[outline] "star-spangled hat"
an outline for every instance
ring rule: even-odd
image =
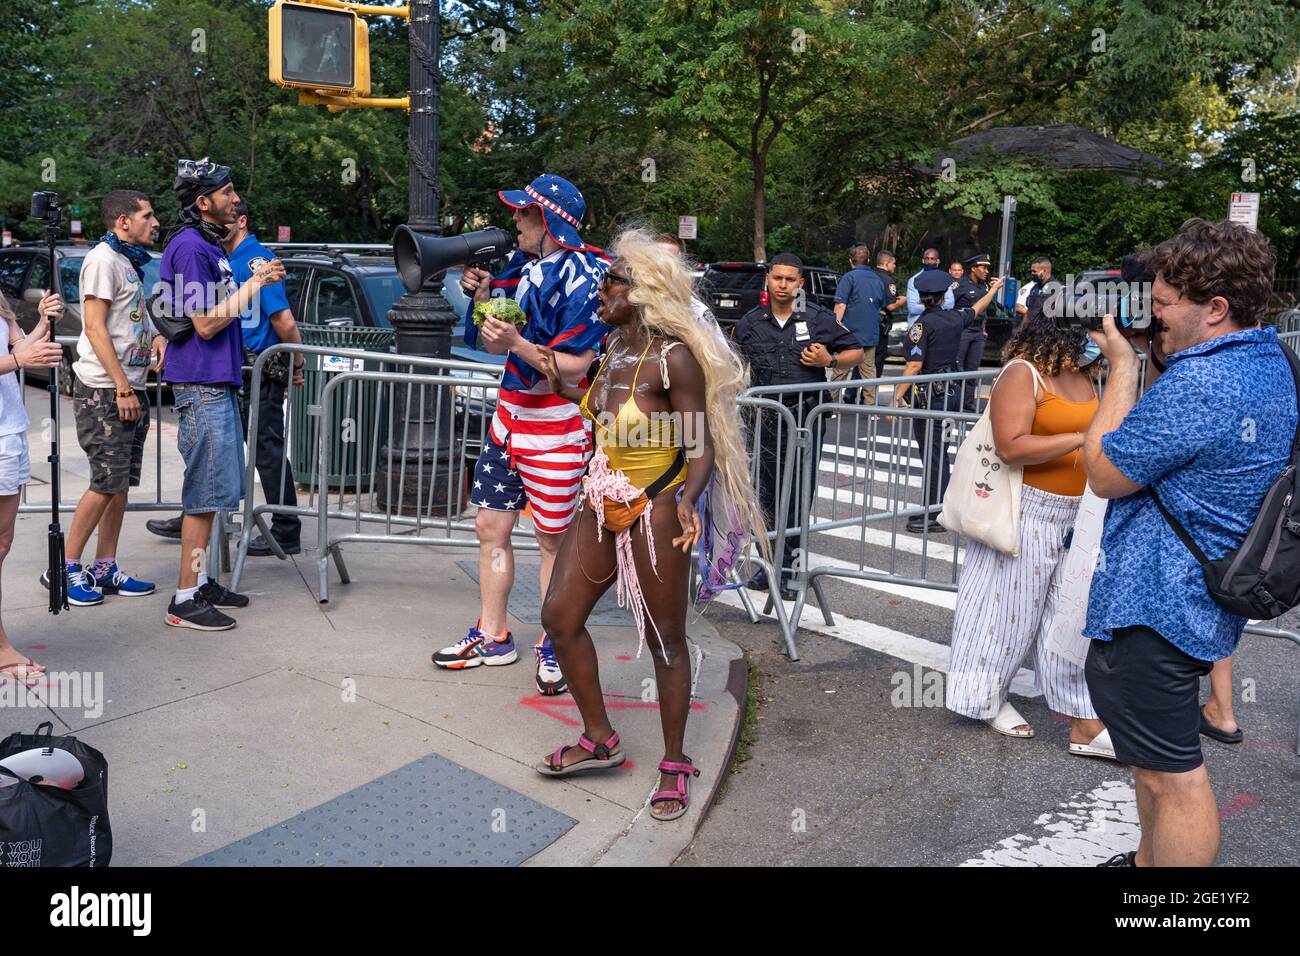
[[[497,193],[503,202],[515,208],[537,205],[541,207],[547,232],[556,243],[565,248],[580,251],[585,247],[580,235],[581,223],[586,211],[585,202],[578,188],[564,178],[551,174],[542,174],[522,190],[502,190]]]

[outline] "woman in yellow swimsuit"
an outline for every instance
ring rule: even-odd
[[[767,537],[752,493],[749,456],[737,423],[736,401],[748,383],[745,367],[730,345],[696,318],[691,303],[691,280],[681,255],[664,249],[646,231],[628,230],[613,245],[616,258],[599,284],[600,320],[612,328],[591,386],[585,389],[561,382],[555,363],[544,355],[544,369],[555,391],[575,401],[592,424],[596,447],[583,483],[583,498],[558,553],[541,616],[585,725],[577,745],[560,747],[536,768],[545,775],[558,776],[619,766],[625,758],[604,706],[596,652],[585,622],[600,597],[617,581],[620,603],[630,605],[642,644],[650,646],[655,668],[664,742],[658,791],[650,798],[651,815],[669,821],[687,812],[689,779],[700,774],[682,749],[691,693],[691,663],[685,642],[691,548],[710,532],[724,508],[731,518],[717,561],[729,570],[751,535],[763,547]]]

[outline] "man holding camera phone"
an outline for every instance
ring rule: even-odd
[[[1224,609],[1210,596],[1200,565],[1162,514],[1155,496],[1209,557],[1218,558],[1241,546],[1267,491],[1289,461],[1297,420],[1295,385],[1274,328],[1258,326],[1273,286],[1274,260],[1265,237],[1238,223],[1192,220],[1150,254],[1152,313],[1168,368],[1139,400],[1140,363],[1127,337],[1106,314],[1101,331],[1090,333],[1109,362],[1109,378],[1084,446],[1089,485],[1101,497],[1111,499],[1090,593],[1085,635],[1093,640],[1085,663],[1088,687],[1099,716],[1110,732],[1118,760],[1132,766],[1142,835],[1138,849],[1111,859],[1109,866],[1205,866],[1213,863],[1219,845],[1219,821],[1200,746],[1199,679],[1236,648],[1247,620]]]
[[[276,258],[264,264],[237,289],[222,243],[236,218],[239,199],[230,180],[230,169],[205,159],[179,161],[174,187],[183,209],[167,240],[161,263],[161,298],[171,319],[182,325],[192,324],[192,334],[175,335],[167,348],[163,376],[172,385],[178,421],[178,446],[184,460],[182,547],[178,586],[164,619],[168,625],[210,631],[233,629],[237,621],[218,609],[246,607],[250,600],[210,580],[202,564],[216,512],[237,510],[244,494],[245,463],[238,395],[242,384],[243,344],[239,319],[255,302],[262,287],[284,280],[284,264]]]

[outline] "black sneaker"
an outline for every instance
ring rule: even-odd
[[[210,580],[198,589],[198,595],[204,598],[205,602],[216,608],[242,608],[248,606],[250,599],[246,596],[231,591],[214,581]]]
[[[271,556],[275,554],[270,544],[263,535],[259,534],[250,540],[247,551],[248,556]],[[300,554],[302,549],[299,541],[289,543],[283,542],[277,542],[286,556]]]
[[[1135,859],[1136,851],[1130,851],[1126,853],[1116,855],[1105,862],[1096,865],[1098,867],[1136,867]]]
[[[151,519],[146,522],[146,528],[152,533],[165,538],[180,540],[183,516],[178,516],[168,519]]]
[[[237,621],[213,607],[204,597],[201,590],[190,600],[177,604],[174,594],[164,617],[165,624],[175,627],[182,627],[205,631],[220,631],[235,628]]]
[[[927,523],[923,516],[917,516],[909,519],[906,526],[906,530],[910,533],[920,534],[928,531],[930,534],[943,533],[947,530],[936,518],[931,517]]]

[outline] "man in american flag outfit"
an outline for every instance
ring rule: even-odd
[[[540,370],[539,346],[554,350],[561,371],[570,382],[583,378],[607,329],[597,318],[597,286],[610,261],[603,251],[585,244],[579,235],[586,204],[577,187],[559,176],[543,174],[522,190],[499,191],[500,200],[513,207],[518,249],[495,277],[480,269],[466,269],[461,285],[472,301],[466,316],[465,343],[507,357],[496,410],[471,486],[470,503],[478,507],[476,526],[480,542],[481,616],[464,638],[432,655],[434,664],[449,669],[512,664],[517,658],[513,637],[507,626],[507,603],[515,575],[510,536],[519,512],[528,504],[541,550],[540,593],[546,595],[555,554],[572,517],[581,480],[591,449],[590,433],[576,405],[553,392]],[[547,636],[543,633],[535,648],[537,690],[546,696],[561,693],[567,688]],[[514,298],[528,318],[522,329],[492,317],[476,328],[471,317],[473,305],[499,295]]]

